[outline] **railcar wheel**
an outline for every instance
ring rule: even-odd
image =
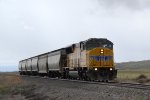
[[[107,83],[110,81],[106,80],[104,81]]]

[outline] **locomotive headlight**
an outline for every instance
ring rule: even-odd
[[[97,71],[97,68],[93,69],[96,71]]]
[[[101,48],[101,54],[105,53],[104,52],[103,48],[102,50]]]
[[[114,69],[110,68],[110,72],[111,71]]]

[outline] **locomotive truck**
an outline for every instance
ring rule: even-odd
[[[115,68],[114,63],[113,44],[111,41],[105,38],[91,38],[89,39],[84,41],[78,42],[80,43],[75,43],[69,46],[62,48],[49,52],[32,57],[22,60],[19,63],[19,71],[20,75],[36,75],[47,76],[55,78],[55,77],[67,79],[74,79],[89,80],[93,80],[106,81],[113,80],[115,79],[117,75],[117,71]]]

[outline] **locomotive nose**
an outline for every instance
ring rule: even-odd
[[[94,67],[112,67],[113,65],[113,54],[111,50],[107,48],[95,48],[89,51],[89,66]]]

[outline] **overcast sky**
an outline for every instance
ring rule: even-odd
[[[94,37],[97,38],[106,38],[110,40],[114,43],[114,48],[115,62],[121,62],[143,60],[149,60],[150,58],[150,0],[0,0],[0,66],[11,65],[18,65],[18,61],[23,59],[43,53],[66,46],[70,44],[74,43]]]

